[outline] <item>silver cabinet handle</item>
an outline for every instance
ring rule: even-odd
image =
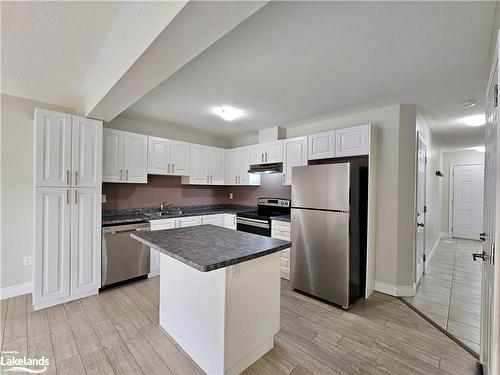
[[[78,204],[78,190],[75,190],[75,204]]]
[[[78,182],[78,171],[75,171],[75,184],[74,182],[75,186],[76,186]]]
[[[70,184],[70,172],[71,171],[67,170],[66,175],[66,180],[68,187]]]
[[[287,174],[283,173],[283,185],[285,183],[286,179],[286,175]]]
[[[123,171],[124,170],[120,169],[120,176],[119,180],[122,181],[123,179]]]
[[[207,179],[206,181],[208,184],[209,180],[209,175],[207,175]]]
[[[126,178],[127,182],[129,180],[128,173],[129,175],[128,170],[128,168],[126,171]]]
[[[175,169],[175,165],[173,162],[172,164],[172,174],[174,174]]]
[[[66,199],[68,205],[69,203],[69,198],[70,200],[69,195],[69,188],[66,193]]]
[[[170,171],[170,165],[172,164],[168,163],[167,172],[169,175]]]
[[[264,162],[264,153],[261,154],[261,158],[262,160],[260,161]]]
[[[268,159],[268,154],[266,151],[265,156],[265,160],[267,163]]]

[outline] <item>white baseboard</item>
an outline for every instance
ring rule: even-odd
[[[441,239],[444,238],[449,237],[449,233],[445,232],[441,232],[435,242],[431,250],[426,258],[426,262],[428,265],[435,253],[435,251],[438,247]]]
[[[408,296],[414,296],[416,292],[416,283],[412,286],[400,286],[379,281],[375,281],[375,290],[379,292],[399,297]]]
[[[0,300],[1,300],[22,295],[31,293],[32,291],[32,283],[30,282],[26,282],[28,283],[19,284],[7,287],[1,288],[0,291]]]

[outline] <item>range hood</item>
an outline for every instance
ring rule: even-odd
[[[260,164],[250,165],[250,169],[247,171],[250,173],[261,174],[282,173],[283,169],[283,163],[279,162],[281,163],[276,163]]]

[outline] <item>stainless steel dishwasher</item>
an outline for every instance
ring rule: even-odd
[[[150,230],[150,223],[139,223],[137,224],[131,224],[102,227],[102,266],[101,283],[103,287],[108,285],[146,275],[150,272],[150,248],[131,238],[130,235],[133,231]]]

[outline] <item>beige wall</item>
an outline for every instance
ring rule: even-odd
[[[0,288],[30,282],[32,278],[32,266],[23,266],[23,256],[32,255],[33,207],[33,184],[32,180],[33,160],[33,120],[35,107],[56,110],[68,113],[75,113],[71,109],[2,94],[1,99],[1,188],[1,269]]]
[[[442,162],[442,146],[439,140],[431,133],[426,121],[420,112],[417,112],[417,130],[423,139],[426,146],[426,151],[428,160],[426,170],[426,198],[427,212],[425,218],[425,251],[428,255],[439,238],[441,231],[442,201],[443,179],[434,173],[438,170],[443,171]]]
[[[307,123],[287,129],[287,138],[312,134],[329,130],[357,125],[365,123],[370,123],[377,128],[378,136],[377,187],[377,215],[375,281],[395,285],[400,282],[407,286],[413,284],[413,272],[410,265],[403,269],[397,262],[412,260],[413,247],[408,247],[407,242],[414,242],[411,238],[404,241],[398,239],[407,235],[408,228],[400,225],[400,215],[404,214],[403,207],[398,208],[398,202],[414,192],[414,185],[409,191],[399,192],[400,181],[399,176],[400,170],[410,169],[414,171],[414,141],[415,131],[413,127],[413,140],[411,134],[411,121],[404,125],[409,128],[405,131],[404,144],[399,147],[400,137],[400,122],[401,110],[405,116],[412,108],[403,108],[399,105],[390,106],[341,117],[328,119],[311,123]],[[403,248],[398,248],[398,242],[404,242]],[[401,236],[397,235],[401,229]]]
[[[472,150],[463,150],[461,151],[443,152],[442,157],[443,172],[444,176],[443,180],[442,199],[441,231],[447,233],[449,232],[449,187],[450,181],[449,176],[450,164],[484,164],[484,153],[479,152]]]
[[[110,128],[134,132],[148,135],[161,137],[210,146],[226,148],[229,148],[230,142],[222,138],[203,134],[192,129],[186,130],[179,126],[172,125],[168,126],[133,119],[122,116],[118,116],[110,122],[103,125]]]

